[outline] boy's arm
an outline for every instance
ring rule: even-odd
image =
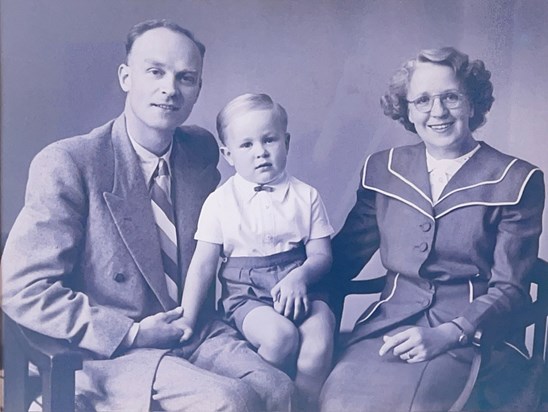
[[[319,281],[330,270],[332,262],[332,258],[330,242],[330,236],[310,240],[305,244],[307,258],[302,265],[292,270],[286,277],[276,284],[271,291],[271,295],[275,302],[274,309],[286,317],[295,319],[295,320],[308,313],[309,307],[309,300],[307,296],[307,291],[309,286]]]
[[[182,300],[183,313],[182,322],[192,329],[195,325],[202,305],[204,301],[210,286],[215,277],[221,250],[221,245],[198,240],[187,274],[184,286]],[[186,339],[190,336],[185,334]]]

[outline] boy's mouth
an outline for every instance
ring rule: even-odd
[[[256,170],[272,167],[272,164],[270,163],[264,163],[259,165],[255,168]]]

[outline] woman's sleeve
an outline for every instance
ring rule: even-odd
[[[459,323],[467,333],[471,333],[481,325],[497,319],[512,311],[517,309],[529,300],[529,290],[530,280],[528,276],[537,258],[539,246],[539,239],[542,229],[542,214],[544,206],[545,190],[543,175],[540,170],[536,170],[532,174],[524,189],[520,201],[514,205],[502,207],[499,223],[497,228],[496,239],[491,276],[487,293],[474,299],[465,310]]]
[[[360,178],[360,184],[358,189],[356,202],[349,214],[342,229],[334,238],[332,243],[333,253],[333,267],[330,274],[338,279],[351,279],[357,276],[379,247],[380,239],[376,216],[376,193],[363,187]]]

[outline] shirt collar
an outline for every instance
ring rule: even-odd
[[[289,175],[285,172],[272,182],[264,185],[265,186],[273,187],[273,191],[261,191],[259,192],[255,191],[255,187],[260,185],[258,184],[247,180],[237,173],[234,175],[234,185],[237,193],[241,194],[246,201],[250,201],[260,193],[265,193],[270,196],[275,200],[280,202],[284,199],[289,188]]]
[[[428,174],[434,170],[440,170],[450,175],[452,175],[468,160],[479,150],[481,144],[477,144],[472,150],[465,154],[457,158],[453,159],[435,159],[426,149],[426,159]]]
[[[149,185],[153,175],[158,165],[159,159],[161,158],[165,160],[167,164],[170,176],[172,175],[171,170],[170,160],[173,144],[173,142],[171,142],[166,152],[162,156],[158,156],[151,152],[145,148],[132,138],[128,131],[128,136],[133,147],[139,159],[140,165],[144,175],[147,185]]]

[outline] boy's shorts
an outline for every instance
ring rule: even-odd
[[[251,310],[261,306],[268,306],[273,307],[273,300],[270,292],[273,287],[291,271],[297,267],[301,266],[306,259],[306,253],[303,245],[289,251],[263,257],[234,257],[226,258],[221,267],[219,274],[220,281],[222,285],[222,307],[224,311],[225,318],[241,332],[244,319]],[[322,298],[317,294],[309,295],[310,300]]]

